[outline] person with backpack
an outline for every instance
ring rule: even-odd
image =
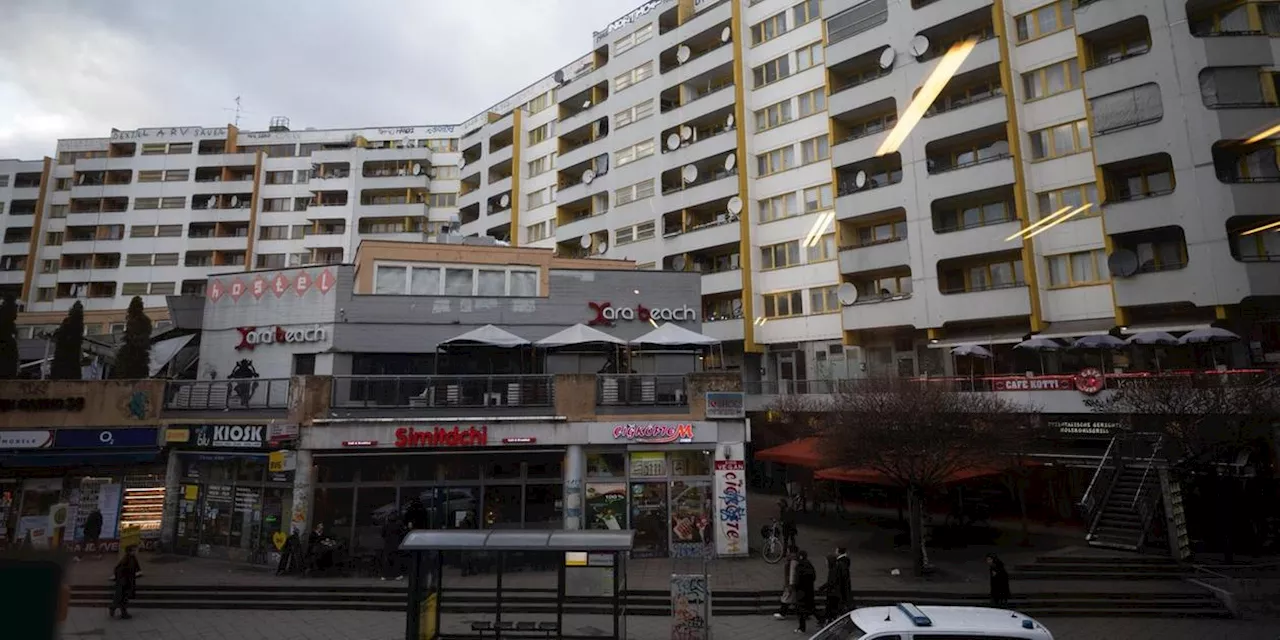
[[[798,627],[794,632],[799,633],[807,633],[807,620],[810,615],[814,615],[815,609],[815,593],[816,571],[813,565],[808,559],[808,553],[803,550],[797,550],[796,555],[795,581],[793,586],[795,595],[795,605],[798,621]]]

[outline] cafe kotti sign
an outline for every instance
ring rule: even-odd
[[[287,328],[277,326],[273,328],[241,327],[236,330],[240,333],[240,342],[236,345],[235,350],[252,350],[258,345],[293,343],[311,343],[324,341],[328,337],[326,329],[320,326],[305,328]]]
[[[432,429],[416,429],[412,427],[406,427],[398,428],[395,432],[395,448],[452,447],[485,446],[488,442],[488,434],[486,426],[464,428],[455,426],[451,429],[436,427]]]
[[[686,443],[694,441],[694,425],[688,424],[667,425],[663,424],[629,424],[615,426],[613,432],[613,439],[618,440],[625,440],[648,444]]]
[[[592,326],[602,325],[611,326],[620,320],[645,322],[654,321],[697,321],[697,311],[687,306],[675,307],[648,307],[638,303],[634,308],[628,307],[616,307],[610,302],[588,302],[589,308],[594,312],[596,317],[587,323]]]

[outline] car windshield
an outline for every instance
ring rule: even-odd
[[[840,619],[818,633],[810,640],[859,640],[865,636],[866,632],[856,625],[851,616],[845,616]]]

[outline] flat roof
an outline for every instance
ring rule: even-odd
[[[632,549],[635,533],[631,530],[417,530],[409,532],[399,547],[405,551],[440,551],[463,550],[510,551],[628,551]]]

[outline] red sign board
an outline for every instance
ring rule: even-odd
[[[694,438],[694,425],[688,424],[667,425],[663,424],[630,424],[615,426],[612,437],[616,440],[623,439],[638,442],[656,444],[662,444],[676,442],[691,442]]]
[[[1045,378],[1041,377],[1033,378],[1008,378],[992,379],[993,391],[1076,391],[1074,380],[1068,376]]]
[[[215,279],[209,286],[207,297],[215,303],[218,302],[225,293],[225,289],[221,281],[222,280]]]
[[[281,273],[279,273],[272,279],[272,291],[278,299],[281,297],[287,292],[291,286],[291,281],[288,277]]]
[[[308,272],[303,271],[298,274],[294,284],[294,289],[297,296],[302,297],[308,290],[313,282]]]
[[[250,291],[255,299],[260,299],[267,291],[268,283],[260,274],[251,283]]]
[[[326,268],[321,272],[316,280],[316,285],[322,294],[326,294],[336,285],[336,280],[331,271]]]
[[[244,282],[241,278],[237,278],[230,284],[230,295],[233,301],[238,301],[241,296],[245,293],[246,287]]]
[[[412,427],[403,427],[395,430],[395,448],[451,447],[487,446],[487,426],[463,428],[455,426],[451,429],[436,427],[429,429],[416,429]]]

